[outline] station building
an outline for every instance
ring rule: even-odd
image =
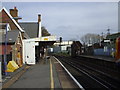
[[[25,60],[27,57],[27,61],[34,61],[34,65],[35,64],[37,60],[38,62],[40,59],[41,52],[40,51],[44,52],[44,57],[45,55],[45,48],[47,52],[47,47],[53,45],[54,42],[56,42],[56,36],[48,35],[50,36],[42,36],[41,23],[41,16],[39,13],[38,17],[38,21],[36,22],[18,22],[19,18],[20,19],[22,18],[18,16],[18,11],[16,7],[15,6],[12,10],[11,8],[9,13],[4,7],[0,10],[0,48],[2,48],[2,50],[0,52],[0,61],[4,64],[2,65],[3,67],[5,66],[4,63],[5,62],[8,64],[9,61],[15,61],[17,65],[21,66],[26,63],[26,60]],[[31,49],[29,47],[30,45],[32,49],[33,47],[35,52],[32,54],[31,55],[32,51],[26,52],[24,51],[29,50]],[[30,43],[28,42],[32,42],[32,44]],[[25,44],[28,43],[30,44]],[[33,58],[28,58],[31,57]],[[33,43],[34,41],[34,45]],[[29,46],[26,46],[27,45]]]

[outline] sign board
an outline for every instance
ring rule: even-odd
[[[26,64],[35,64],[35,41],[25,40],[23,40],[23,63]]]
[[[44,38],[44,41],[48,41],[48,38]]]

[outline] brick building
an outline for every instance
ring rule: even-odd
[[[21,61],[22,62],[23,58],[22,60],[22,39],[25,38],[26,38],[25,35],[24,31],[19,25],[17,21],[19,20],[17,19],[21,19],[16,15],[18,15],[18,11],[16,7],[13,8],[15,9],[10,9],[10,13],[3,7],[0,11],[0,49],[1,47],[0,56],[1,56],[0,61],[2,61],[3,63],[5,55],[7,59],[6,60],[8,64],[8,61],[13,60],[17,62],[15,63],[18,63],[19,66]],[[17,60],[17,56],[19,52],[20,56],[20,58],[18,62]]]

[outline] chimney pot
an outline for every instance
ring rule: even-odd
[[[14,10],[17,10],[16,6],[15,5]]]
[[[41,14],[38,14],[38,22],[41,22]]]

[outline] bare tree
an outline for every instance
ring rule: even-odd
[[[93,34],[89,33],[81,37],[81,41],[87,45],[87,44],[91,44],[98,43],[100,42],[100,38],[101,36],[97,34]]]

